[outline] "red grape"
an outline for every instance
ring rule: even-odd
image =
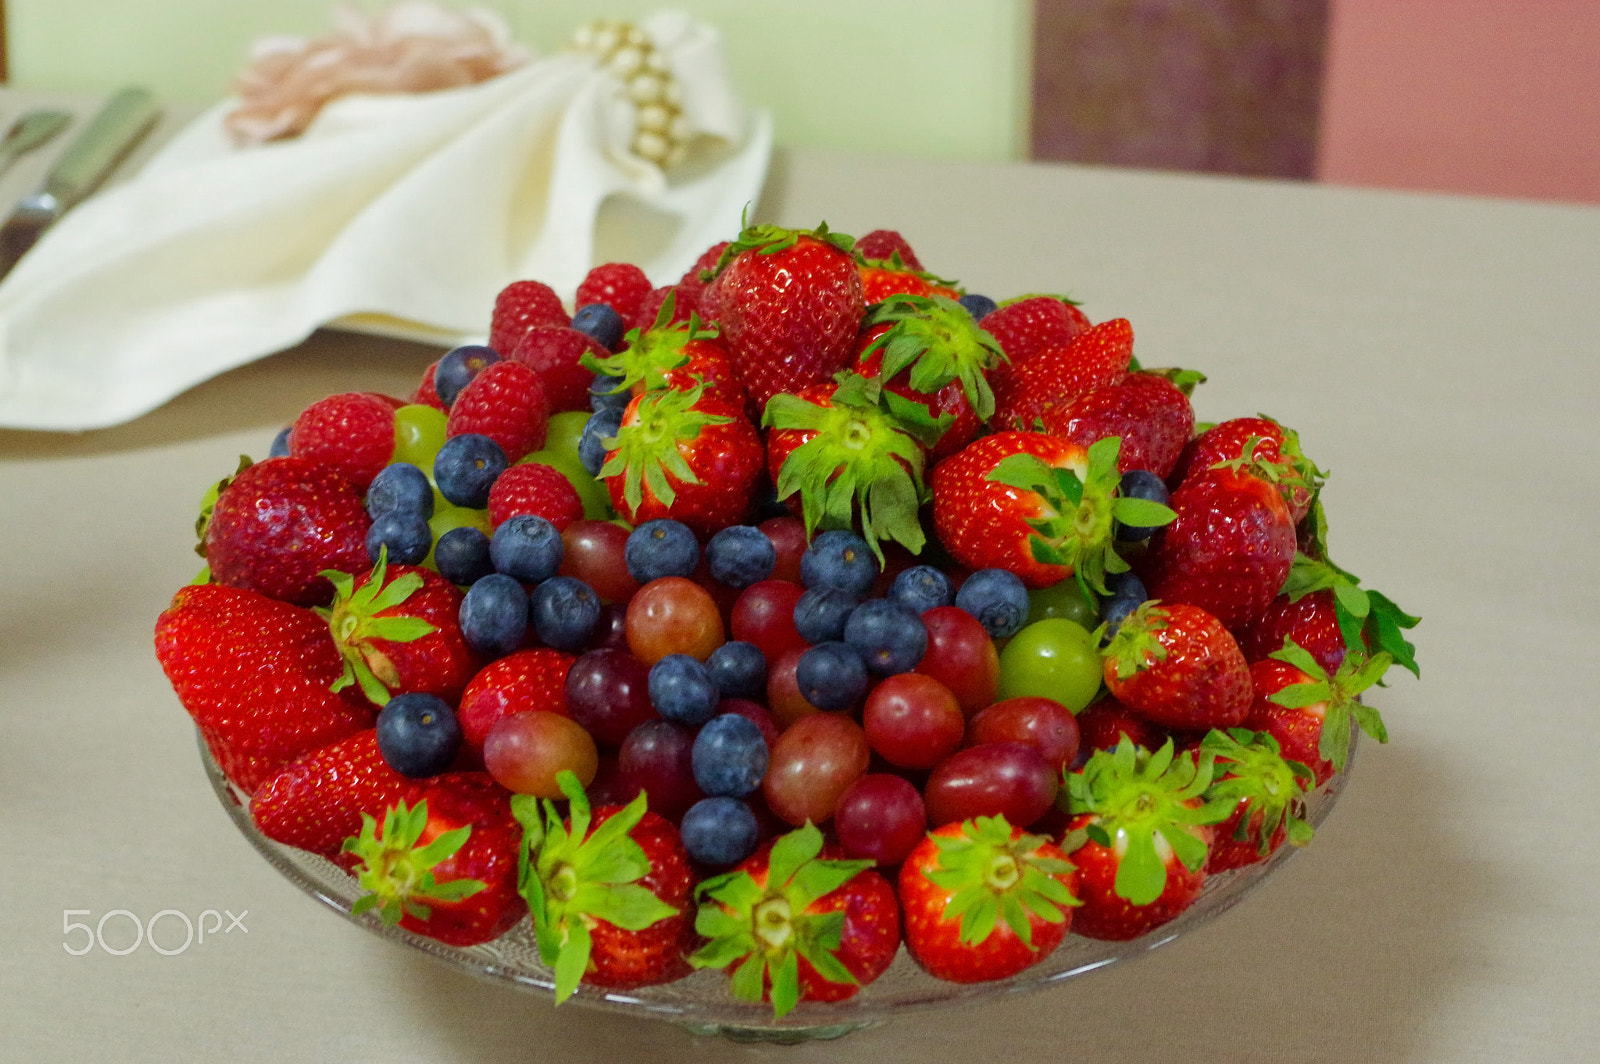
[[[491,776],[508,790],[537,797],[555,799],[564,797],[555,779],[560,770],[571,770],[585,787],[594,780],[598,766],[598,754],[594,741],[586,730],[571,718],[544,711],[530,710],[515,713],[500,719],[491,729],[484,743],[484,762]]]
[[[994,702],[999,685],[999,658],[992,641],[982,624],[965,611],[953,606],[942,606],[926,611],[922,616],[928,635],[928,648],[915,671],[939,680],[954,694],[964,714],[969,716]]]
[[[871,748],[897,768],[931,769],[961,745],[965,723],[959,703],[949,689],[932,677],[913,672],[894,675],[883,680],[867,698],[863,713],[864,730]]]
[[[765,580],[752,585],[741,594],[733,609],[730,627],[734,639],[752,643],[760,649],[769,663],[774,663],[785,651],[804,648],[808,645],[795,629],[793,615],[795,605],[804,593],[804,589],[797,583],[784,580]]]
[[[625,620],[627,642],[634,655],[650,665],[671,653],[687,654],[703,662],[724,640],[724,630],[721,617],[709,593],[691,580],[681,577],[665,577],[650,582],[638,591],[629,602]]]
[[[605,601],[626,603],[640,587],[629,574],[623,557],[629,531],[608,521],[580,520],[572,523],[562,532],[564,555],[560,572],[584,581]]]
[[[619,765],[624,780],[633,787],[645,791],[649,809],[676,823],[688,808],[704,796],[694,780],[691,759],[695,733],[687,727],[668,720],[658,718],[643,722],[631,731],[620,746]]]
[[[802,718],[785,730],[772,750],[762,789],[770,809],[791,825],[800,826],[808,820],[820,825],[832,816],[839,797],[867,769],[870,753],[866,737],[860,726],[848,716],[818,712]]]
[[[796,676],[797,667],[804,650],[798,648],[786,651],[772,663],[768,673],[767,684],[768,704],[772,714],[779,724],[786,727],[793,724],[801,718],[821,711],[800,693]]]
[[[569,713],[602,745],[618,747],[634,728],[645,721],[659,717],[648,695],[648,666],[623,650],[601,649],[584,653],[574,662],[566,677],[565,694]]]
[[[935,767],[929,777],[924,794],[930,823],[933,827],[978,816],[1004,815],[1013,826],[1026,827],[1052,807],[1060,777],[1035,747],[1015,742],[994,742],[962,749]]]
[[[758,726],[769,749],[775,744],[782,729],[773,714],[765,707],[756,702],[740,698],[728,698],[720,701],[717,707],[717,713],[735,713],[749,719]]]
[[[898,865],[922,839],[927,829],[926,811],[922,797],[915,786],[903,777],[891,774],[868,774],[860,777],[840,795],[835,812],[835,830],[847,855],[854,858],[872,859],[880,866]]]
[[[982,710],[967,723],[964,744],[971,746],[994,742],[1019,742],[1034,746],[1055,769],[1062,770],[1073,761],[1078,751],[1080,736],[1078,721],[1064,705],[1049,698],[1022,696],[997,703]]]
[[[808,545],[803,522],[795,517],[780,516],[763,521],[758,527],[773,544],[777,556],[771,578],[791,582],[798,585],[800,581],[800,559]]]

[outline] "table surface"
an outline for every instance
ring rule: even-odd
[[[192,731],[151,653],[154,617],[198,565],[189,549],[198,494],[317,397],[351,388],[406,394],[433,349],[331,332],[203,385],[131,425],[75,436],[0,431],[1,685],[5,726],[0,752],[0,1039],[6,1060],[267,1061],[331,1059],[437,1062],[742,1059],[835,1060],[1020,1059],[1342,1062],[1592,1060],[1599,1037],[1600,805],[1593,798],[1597,676],[1594,412],[1600,408],[1600,210],[1054,166],[938,165],[806,152],[778,156],[759,216],[791,224],[901,229],[929,265],[997,298],[1032,291],[1070,291],[1094,318],[1129,317],[1144,363],[1195,366],[1211,375],[1195,399],[1202,420],[1268,412],[1300,428],[1307,451],[1333,475],[1326,493],[1334,558],[1425,620],[1416,634],[1424,680],[1402,675],[1373,696],[1393,735],[1388,747],[1367,746],[1340,805],[1310,848],[1242,906],[1154,954],[1034,995],[903,1020],[832,1043],[790,1048],[739,1046],[484,984],[362,932],[309,900],[265,864],[231,826],[200,771]],[[64,924],[121,909],[146,918],[162,910],[246,912],[245,927],[179,954],[68,955]]]

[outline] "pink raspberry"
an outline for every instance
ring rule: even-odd
[[[417,388],[409,400],[410,404],[425,405],[443,411],[447,409],[438,395],[435,385],[435,376],[438,366],[438,360],[434,360],[425,370]]]
[[[529,328],[539,325],[567,326],[571,323],[560,299],[552,289],[538,281],[525,280],[511,283],[497,295],[490,325],[488,346],[503,356],[508,356]]]
[[[588,387],[595,373],[581,364],[584,353],[591,353],[597,358],[605,358],[610,353],[589,335],[564,326],[536,326],[529,329],[508,357],[533,369],[539,374],[551,412],[587,410],[589,402]]]
[[[575,487],[557,468],[535,461],[510,466],[496,480],[489,494],[488,510],[491,526],[496,527],[513,516],[532,515],[545,517],[559,532],[584,516],[583,505]]]
[[[372,393],[353,392],[332,395],[310,405],[297,418],[289,437],[290,454],[337,469],[360,491],[364,492],[374,478],[391,460],[396,443],[394,405],[386,398]]]
[[[668,296],[674,296],[674,309],[671,319],[665,325],[684,323],[688,322],[692,313],[697,309],[681,291],[682,285],[661,287],[653,290],[646,298],[640,308],[641,329],[654,328],[662,306]]]
[[[719,262],[724,250],[729,246],[729,242],[723,241],[708,248],[682,277],[676,286],[677,313],[682,315],[682,320],[687,321],[689,311],[699,311],[701,294],[707,282],[701,280],[701,273],[715,268]]]
[[[898,253],[902,264],[909,269],[915,271],[922,271],[923,267],[915,253],[902,235],[894,230],[878,229],[867,233],[856,241],[855,250],[861,257],[870,261],[891,261],[894,254]]]
[[[472,433],[489,437],[501,446],[510,462],[515,462],[525,454],[543,447],[548,430],[549,412],[544,387],[537,372],[521,362],[503,361],[487,366],[460,391],[450,409],[446,432],[447,438]]]
[[[627,328],[641,327],[650,323],[639,321],[640,307],[653,288],[646,274],[636,265],[622,263],[608,263],[591,269],[577,289],[574,303],[578,307],[601,302],[612,307],[622,319]]]

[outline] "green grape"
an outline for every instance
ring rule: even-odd
[[[467,526],[476,527],[486,535],[493,535],[487,510],[457,507],[447,502],[435,499],[438,504],[429,522],[434,546],[430,546],[429,552],[422,564],[427,568],[437,571],[434,555],[434,547],[443,534],[455,528]]]
[[[1101,657],[1090,632],[1083,625],[1056,616],[1027,625],[1010,640],[1000,654],[1000,676],[998,701],[1023,696],[1048,697],[1060,702],[1076,713],[1088,705],[1100,688],[1102,677]]]
[[[584,518],[591,520],[604,520],[611,516],[609,495],[603,483],[590,476],[578,460],[575,452],[570,456],[547,447],[543,450],[531,453],[519,460],[518,464],[536,462],[550,466],[563,474],[576,489],[584,508]]]
[[[406,404],[395,411],[395,429],[396,445],[391,461],[412,463],[430,476],[434,460],[446,439],[447,415],[438,409],[420,404]]]
[[[588,411],[565,411],[551,416],[546,440],[543,450],[570,458],[573,463],[578,463],[579,443],[584,429],[591,415]]]
[[[1086,600],[1075,579],[1069,578],[1049,587],[1029,591],[1030,608],[1027,620],[1031,623],[1051,617],[1065,618],[1091,630],[1099,624],[1098,609]]]

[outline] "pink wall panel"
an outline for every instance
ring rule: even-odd
[[[1332,0],[1317,175],[1329,182],[1600,203],[1600,0]]]

